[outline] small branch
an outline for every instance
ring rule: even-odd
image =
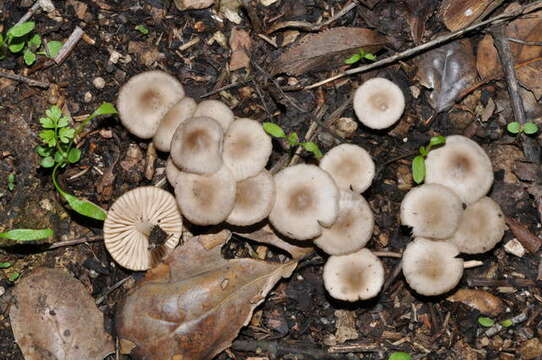
[[[510,38],[506,38],[506,40],[511,42],[518,43],[523,45],[532,46],[542,46],[542,42],[526,41],[520,39]]]
[[[64,61],[74,48],[77,44],[85,32],[78,26],[77,26],[62,47],[57,55],[54,59],[56,64],[60,64]]]
[[[319,347],[317,344],[305,343],[290,343],[274,341],[253,341],[237,340],[231,345],[233,350],[247,352],[258,352],[262,351],[269,354],[274,358],[284,358],[285,355],[292,354],[299,354],[305,359],[344,359],[344,355],[332,354]]]
[[[103,241],[103,237],[101,236],[96,236],[94,237],[84,237],[72,240],[63,241],[54,243],[50,245],[47,249],[49,250],[67,246],[71,246],[89,242],[92,242]]]
[[[107,297],[108,295],[118,288],[127,281],[133,277],[133,275],[131,275],[121,280],[114,284],[110,287],[95,301],[96,305],[100,305]]]
[[[50,84],[36,80],[31,79],[23,76],[0,71],[0,77],[2,77],[17,81],[26,83],[30,86],[43,88],[45,89],[49,88]]]
[[[34,13],[40,9],[40,1],[38,0],[33,5],[19,20],[15,25],[18,25],[25,22],[31,18]]]

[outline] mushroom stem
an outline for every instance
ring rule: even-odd
[[[142,222],[137,224],[136,225],[136,230],[141,233],[147,237],[149,237],[152,230],[154,226],[155,225],[148,222]]]

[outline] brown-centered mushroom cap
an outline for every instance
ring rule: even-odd
[[[162,119],[153,139],[155,146],[159,151],[170,152],[171,142],[174,133],[178,126],[189,118],[191,118],[195,111],[197,105],[193,98],[189,97],[184,97],[167,112]]]
[[[353,102],[353,106],[358,119],[366,126],[373,129],[383,129],[389,127],[399,120],[405,108],[405,100],[403,92],[396,84],[385,78],[373,78],[363,83],[355,92]]]
[[[225,165],[220,170],[210,175],[200,175],[183,172],[178,176],[175,191],[177,202],[182,213],[191,223],[199,225],[214,225],[225,221],[233,209],[235,203],[236,189],[236,184],[230,171]]]
[[[178,177],[181,173],[182,172],[173,162],[171,158],[172,157],[168,157],[166,164],[166,177],[168,181],[171,185],[173,187],[175,187],[178,181]]]
[[[270,222],[280,233],[294,239],[307,240],[320,235],[322,231],[321,226],[330,226],[336,221],[338,214],[339,192],[335,183],[328,173],[314,165],[300,164],[283,169],[275,175],[276,200],[269,217]]]
[[[362,249],[354,253],[348,255],[330,256],[324,267],[323,278],[325,287],[331,296],[340,300],[351,301],[364,300],[372,298],[378,295],[384,283],[384,269],[380,260],[372,253],[367,249]]]
[[[267,217],[272,210],[275,200],[275,185],[273,177],[266,169],[256,175],[236,183],[236,191],[235,204],[233,210],[228,217],[226,221],[232,225],[241,226],[246,226],[255,224]]]
[[[184,171],[199,174],[211,174],[219,170],[222,166],[223,130],[219,123],[211,118],[207,117],[194,117],[187,120],[180,125],[175,132],[171,144],[171,151],[170,155],[175,165]]]
[[[272,152],[272,142],[270,137],[266,134],[261,125],[257,121],[246,118],[242,118],[234,121],[230,126],[224,137],[223,161],[230,169],[236,181],[240,181],[249,177],[254,176],[264,169]]]
[[[486,195],[488,193],[493,182],[493,173],[491,161],[485,151],[475,142],[468,138],[458,135],[455,135],[446,137],[446,144],[439,148],[430,151],[425,162],[426,168],[425,183],[431,183],[442,184],[453,190],[465,203],[469,204],[474,202]]]
[[[120,89],[117,101],[117,107],[122,124],[126,127],[129,132],[138,137],[144,139],[152,138],[158,129],[161,120],[168,111],[178,102],[184,97],[184,90],[180,82],[172,76],[162,71],[147,71],[134,76],[127,81]]]
[[[403,273],[408,284],[419,294],[429,296],[439,295],[447,292],[454,288],[459,282],[463,273],[463,260],[455,257],[460,253],[457,247],[451,243],[444,241],[435,241],[423,238],[417,238],[408,244],[403,254],[402,261],[402,265]]]
[[[350,144],[341,144],[331,149],[320,161],[320,167],[329,173],[333,178],[341,190],[350,190],[361,193],[369,187],[375,175],[375,165],[370,155],[362,148],[356,145]]]
[[[457,230],[449,240],[457,246],[460,252],[468,254],[478,254],[486,252],[494,248],[497,243],[502,239],[506,226],[504,216],[499,205],[495,201],[488,197],[484,197],[466,207]]]
[[[182,232],[182,219],[174,197],[168,191],[152,186],[134,188],[116,200],[109,210],[104,225],[104,242],[107,249],[115,261],[122,266],[131,270],[147,270],[177,246]],[[149,236],[157,225],[167,236],[164,243],[151,243]]]
[[[410,190],[405,196],[401,204],[401,224],[412,227],[412,232],[415,237],[425,237],[439,239],[443,239],[449,237],[457,230],[463,211],[463,206],[461,201],[457,195],[447,187],[437,184],[424,184]]]
[[[339,211],[337,220],[331,227],[322,229],[322,234],[314,240],[315,244],[327,253],[331,255],[342,255],[352,253],[357,251],[365,246],[372,236],[374,225],[374,216],[368,202],[359,194],[349,191],[342,190],[340,194]]]
[[[220,101],[216,100],[205,100],[199,103],[193,116],[198,117],[204,116],[205,117],[209,117],[217,121],[222,127],[225,133],[231,124],[234,120],[234,115],[231,109],[227,105]]]

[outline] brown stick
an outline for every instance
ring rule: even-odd
[[[44,88],[46,89],[49,88],[50,84],[36,80],[31,79],[23,76],[0,71],[0,77],[2,77],[17,81],[26,83],[30,86]]]
[[[48,249],[55,249],[61,247],[77,245],[83,243],[92,242],[103,241],[103,237],[99,236],[94,236],[96,237],[84,237],[72,240],[63,241],[54,243],[47,248]]]
[[[33,5],[19,20],[15,25],[18,25],[30,19],[34,13],[40,9],[40,1],[36,1]]]
[[[73,31],[58,53],[54,60],[57,64],[61,64],[67,57],[75,47],[85,32],[81,29],[78,25]]]

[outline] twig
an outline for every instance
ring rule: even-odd
[[[105,291],[96,301],[96,305],[98,305],[102,303],[107,297],[108,295],[118,288],[128,280],[132,278],[134,276],[132,275],[129,276],[121,280],[114,284]]]
[[[381,346],[377,344],[357,343],[353,343],[355,344],[339,345],[331,346],[327,349],[329,353],[350,353],[371,352],[378,352]]]
[[[486,329],[485,335],[489,337],[491,337],[495,335],[499,332],[504,328],[501,324],[497,323],[496,324],[487,330]],[[523,322],[527,320],[528,317],[527,317],[526,313],[522,313],[518,315],[511,318],[510,321],[512,322],[512,326],[516,325]]]
[[[29,85],[29,86],[33,86],[47,89],[47,87],[48,89],[50,85],[51,84],[40,81],[31,79],[23,76],[0,71],[0,77],[2,77],[21,82],[23,82]]]
[[[54,59],[56,64],[61,64],[67,57],[78,43],[84,33],[84,31],[78,26],[77,26],[64,44],[57,55]]]
[[[262,351],[270,354],[274,358],[282,358],[286,355],[291,354],[297,354],[301,355],[306,359],[315,359],[319,360],[324,359],[344,359],[344,355],[336,354],[331,354],[319,347],[318,345],[309,343],[289,343],[273,341],[253,341],[237,340],[231,345],[234,350],[246,352],[255,352]]]
[[[72,240],[63,241],[54,243],[50,245],[47,249],[49,250],[67,246],[71,246],[76,245],[83,243],[92,242],[103,241],[103,237],[101,236],[97,236],[93,237],[84,237]]]
[[[542,42],[526,41],[520,39],[512,38],[506,38],[507,41],[518,43],[523,45],[532,46],[542,46]]]
[[[41,7],[40,5],[40,1],[36,1],[33,5],[19,20],[15,25],[18,25],[29,20],[36,11]]]
[[[520,279],[512,278],[500,280],[493,279],[479,278],[473,278],[471,279],[467,279],[467,283],[469,287],[473,287],[477,286],[482,287],[514,287],[518,288],[533,287],[541,286],[542,281],[536,281],[528,279]]]

